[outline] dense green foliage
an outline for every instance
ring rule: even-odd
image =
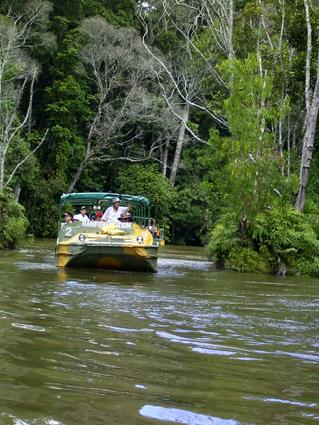
[[[258,271],[265,272],[272,271],[279,274],[295,273],[318,275],[319,255],[319,239],[317,229],[318,225],[314,218],[308,215],[304,216],[293,208],[281,208],[277,207],[255,215],[252,222],[246,219],[240,218],[234,214],[224,214],[214,228],[209,248],[217,265],[221,267],[226,267],[232,270],[249,272]]]
[[[27,234],[28,225],[28,221],[23,213],[25,212],[23,207],[15,201],[13,195],[9,192],[2,192],[0,195],[0,248],[14,248],[21,242],[26,238]]]
[[[27,223],[22,210],[8,193],[8,188],[24,207],[31,231],[35,236],[50,237],[55,235],[60,194],[70,191],[110,191],[145,195],[151,199],[152,213],[171,243],[207,244],[216,266],[242,271],[319,274],[318,245],[319,219],[319,155],[317,138],[315,137],[304,213],[295,210],[296,196],[298,192],[303,138],[308,109],[305,93],[313,94],[318,70],[316,55],[319,15],[318,6],[307,1],[249,0],[193,0],[190,8],[188,2],[120,0],[22,1],[1,1],[0,10],[0,141],[1,246],[15,246],[24,235]],[[311,46],[307,38],[307,3],[312,31]]]
[[[117,178],[117,187],[120,193],[132,193],[145,196],[150,200],[151,206],[151,215],[159,221],[163,227],[167,227],[169,223],[170,213],[173,209],[176,198],[176,194],[166,178],[159,174],[156,166],[148,165],[137,165],[135,164],[130,167],[121,169],[119,170]]]

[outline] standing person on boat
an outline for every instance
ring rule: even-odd
[[[80,221],[82,222],[89,221],[89,219],[87,215],[86,214],[87,210],[86,206],[82,206],[79,214],[74,215],[73,220],[76,221]]]
[[[104,221],[108,224],[115,223],[117,223],[119,218],[120,218],[121,214],[125,213],[130,209],[130,205],[127,206],[129,207],[121,207],[120,204],[120,198],[116,197],[112,199],[112,206],[108,207],[104,213],[102,217],[102,221]]]

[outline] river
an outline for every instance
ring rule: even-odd
[[[33,245],[14,252],[0,251],[0,425],[143,425],[149,424],[226,425],[319,424],[319,280],[302,277],[280,279],[273,276],[213,271],[202,248],[167,247],[162,251],[157,274],[150,274],[80,270],[57,270],[54,261],[54,241],[38,241]]]

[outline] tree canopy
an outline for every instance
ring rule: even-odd
[[[318,275],[318,161],[319,61],[318,34],[319,12],[317,3],[306,0],[194,0],[188,1],[166,0],[117,0],[17,1],[0,2],[0,189],[2,202],[20,202],[30,223],[29,231],[36,236],[55,236],[59,197],[63,193],[81,191],[129,192],[149,196],[154,215],[172,243],[207,244],[215,264],[237,270],[251,270],[296,272],[304,270]],[[25,216],[21,208],[20,223],[24,230]]]

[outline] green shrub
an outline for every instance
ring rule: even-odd
[[[313,227],[314,222],[313,218],[299,212],[291,206],[286,208],[275,208],[257,215],[252,226],[252,237],[259,245],[265,245],[274,256],[279,258],[289,266],[293,267],[299,264],[301,259],[314,259],[319,256],[319,242],[317,234]]]
[[[13,195],[9,192],[0,192],[0,248],[7,248],[14,249],[20,243],[25,239],[28,226],[28,221],[24,214],[24,208],[19,204],[15,201]]]
[[[217,267],[224,267],[230,252],[234,250],[240,246],[239,228],[237,215],[233,214],[224,214],[221,218],[216,224],[212,232],[210,242],[208,246],[210,255],[213,261]]]
[[[317,277],[319,277],[319,257],[310,258],[310,259],[306,258],[302,256],[303,257],[297,258],[295,259],[294,264],[294,269],[295,273]]]
[[[239,219],[235,214],[224,214],[214,228],[209,246],[210,253],[217,266],[222,266],[228,269],[245,272],[278,272],[280,267],[284,267],[284,273],[294,274],[298,273],[319,276],[319,242],[317,230],[318,217],[314,214],[302,214],[291,206],[281,207],[277,206],[259,213],[250,221],[246,220],[243,226],[243,219]]]
[[[270,271],[271,265],[270,261],[271,257],[266,249],[260,252],[255,251],[251,248],[242,247],[238,247],[230,252],[226,262],[226,268],[232,270],[242,272],[259,272],[266,273]]]

